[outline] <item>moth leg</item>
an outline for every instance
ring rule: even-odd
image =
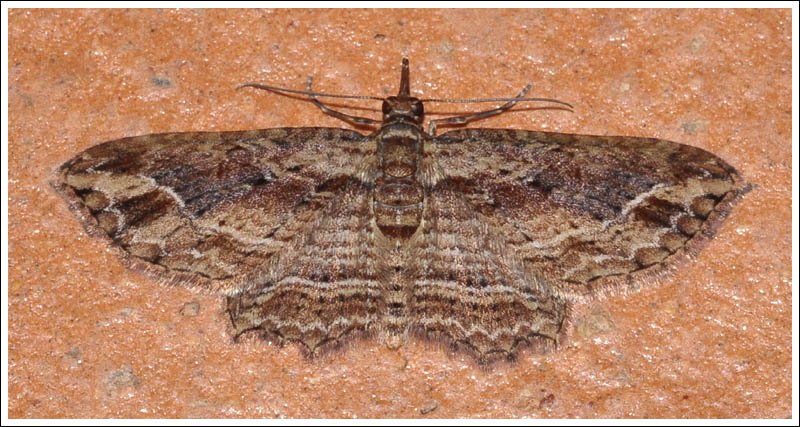
[[[311,102],[318,107],[325,113],[345,121],[360,125],[366,126],[377,125],[383,122],[377,120],[356,116],[350,115],[333,110],[327,107],[313,95],[309,95]],[[307,92],[312,92],[312,84],[313,76],[309,76],[307,87]]]
[[[464,124],[471,121],[499,114],[509,109],[519,102],[519,98],[523,98],[530,89],[532,85],[528,84],[519,95],[505,104],[497,108],[464,116],[459,116],[429,121],[429,134],[434,137],[437,125],[452,124]]]

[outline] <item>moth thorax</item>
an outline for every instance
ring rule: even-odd
[[[420,145],[418,139],[401,136],[395,136],[384,139],[380,150],[382,169],[385,175],[399,178],[412,176],[416,172],[419,159]]]
[[[389,177],[380,177],[376,183],[373,201],[374,214],[377,226],[386,237],[394,239],[406,239],[415,233],[421,222],[424,193],[422,186],[413,179],[401,179]]]

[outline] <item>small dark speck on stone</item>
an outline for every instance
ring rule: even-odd
[[[69,356],[75,359],[79,359],[81,355],[81,351],[80,347],[76,346],[69,350],[66,354]]]
[[[550,393],[540,400],[539,405],[539,409],[542,409],[549,408],[553,405],[555,398],[554,394]]]
[[[199,314],[200,306],[198,302],[192,301],[193,302],[186,303],[181,307],[180,312],[181,315],[189,317],[194,317]]]
[[[698,133],[706,130],[707,126],[706,127],[707,122],[702,120],[688,120],[680,124],[684,132],[689,135],[694,135]]]
[[[151,81],[154,85],[161,87],[171,87],[171,84],[172,85],[170,80],[166,78],[157,77],[153,77],[152,76]]]
[[[21,96],[23,100],[26,107],[31,107],[33,106],[33,102],[31,98],[31,97],[26,94],[22,93]]]
[[[114,397],[119,395],[125,389],[138,387],[142,382],[140,378],[135,375],[130,367],[125,367],[125,368],[111,372],[108,377],[104,380],[103,384],[107,395]]]
[[[698,51],[702,49],[705,45],[706,44],[705,40],[696,38],[694,38],[690,40],[689,44],[689,48],[693,51]]]
[[[439,405],[438,402],[434,402],[429,403],[420,409],[420,413],[423,415],[426,415],[432,412],[437,409]]]

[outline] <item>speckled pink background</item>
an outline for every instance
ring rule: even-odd
[[[479,417],[791,417],[791,10],[196,10],[9,10],[9,346],[9,417],[23,417]],[[635,294],[596,301],[579,308],[569,344],[550,356],[524,353],[516,364],[500,364],[487,371],[470,360],[415,341],[395,351],[366,341],[318,360],[305,360],[296,347],[279,348],[260,342],[232,344],[219,297],[159,285],[126,269],[104,244],[88,237],[46,180],[55,168],[85,148],[110,139],[157,132],[231,130],[288,126],[347,126],[306,102],[267,93],[233,90],[238,83],[255,80],[301,89],[311,74],[319,91],[383,96],[397,91],[400,59],[405,53],[410,59],[413,95],[458,98],[512,96],[531,81],[534,96],[556,97],[576,105],[575,114],[524,108],[470,125],[582,133],[651,136],[683,142],[710,150],[735,166],[755,185],[697,261],[663,282]],[[468,106],[427,107],[439,112],[465,111]]]

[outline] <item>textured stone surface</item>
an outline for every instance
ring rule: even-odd
[[[317,11],[121,10],[105,11],[9,11],[9,417],[789,417],[791,408],[791,199],[791,84],[790,11],[763,10],[709,11]],[[315,361],[306,361],[296,347],[279,348],[254,341],[232,344],[224,319],[221,298],[163,286],[127,270],[104,243],[88,237],[47,182],[54,169],[77,152],[102,141],[146,133],[302,126],[347,127],[307,103],[276,95],[235,92],[235,84],[255,80],[301,89],[311,73],[317,90],[383,96],[396,91],[396,68],[403,53],[412,60],[412,85],[418,96],[459,98],[514,95],[528,82],[534,83],[533,96],[555,97],[577,105],[575,114],[524,108],[470,125],[593,134],[648,136],[683,142],[709,150],[736,167],[756,188],[745,197],[698,260],[656,286],[579,308],[584,327],[567,348],[546,356],[523,355],[518,363],[483,371],[470,359],[418,342],[393,350],[364,341]],[[198,304],[197,316],[184,316],[186,303]],[[446,104],[427,111],[466,111]]]

